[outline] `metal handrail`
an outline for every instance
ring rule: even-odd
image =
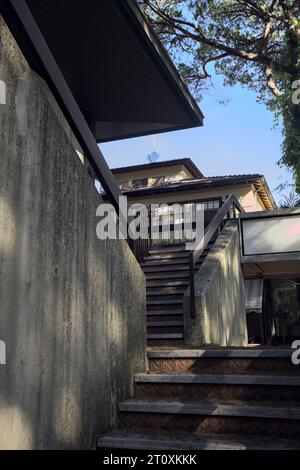
[[[231,209],[233,209],[233,217],[235,220],[236,214],[237,209],[240,213],[245,212],[243,208],[239,202],[234,194],[230,194],[222,205],[209,224],[205,230],[203,239],[198,243],[198,247],[190,253],[189,258],[190,284],[190,314],[193,319],[196,315],[195,302],[195,287],[194,272],[196,264],[217,231],[224,226],[224,219],[227,214],[227,220],[231,219],[230,214]]]

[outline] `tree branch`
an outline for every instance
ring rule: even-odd
[[[207,71],[206,66],[211,62],[213,62],[219,60],[228,56],[230,54],[224,53],[217,55],[209,58],[203,62],[202,67],[203,69],[203,73],[202,77],[200,74],[199,78],[203,79],[206,78],[210,78],[211,76]]]
[[[260,17],[261,19],[268,20],[269,18],[269,14],[266,12],[253,1],[251,0],[241,0],[241,3],[243,3],[249,6],[251,10],[255,15]]]
[[[214,39],[208,38],[199,27],[195,25],[195,24],[177,17],[170,17],[166,12],[162,11],[159,7],[155,7],[151,1],[152,0],[145,0],[145,2],[148,6],[157,16],[163,20],[170,26],[179,31],[185,35],[198,42],[203,43],[227,54],[230,55],[251,61],[262,63],[265,63],[269,61],[268,55],[264,54],[259,54],[255,52],[251,51],[251,52],[239,49],[222,43]],[[189,27],[193,29],[194,33],[184,27],[184,26]]]
[[[267,83],[267,85],[269,89],[276,98],[281,97],[283,94],[279,89],[277,86],[273,77],[273,73],[272,68],[269,64],[265,68],[265,72]]]

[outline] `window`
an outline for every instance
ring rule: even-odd
[[[142,178],[140,179],[136,179],[132,180],[132,187],[135,189],[140,187],[144,187],[148,185],[148,178]]]
[[[214,201],[209,201],[205,204],[207,204],[207,209],[210,210],[218,209],[219,207],[219,201],[217,200],[212,200]]]

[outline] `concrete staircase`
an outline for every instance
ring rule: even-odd
[[[134,377],[135,389],[135,397],[119,404],[119,430],[115,433],[98,438],[97,443],[99,447],[112,448],[169,450],[212,449],[300,449],[300,367],[291,363],[291,350],[275,349],[228,349],[224,348],[196,350],[180,349],[163,349],[153,348],[148,351],[149,371],[144,374],[138,374]]]
[[[164,246],[150,249],[148,255],[144,257],[144,261],[141,265],[146,278],[147,312],[147,337],[149,346],[167,346],[171,344],[174,346],[179,346],[183,344],[183,296],[186,289],[188,288],[190,280],[189,265],[189,251],[185,250],[185,245],[175,245],[171,246]],[[199,262],[195,268],[198,269],[204,260],[212,245],[210,244],[201,257]]]

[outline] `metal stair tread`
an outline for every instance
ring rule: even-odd
[[[163,272],[174,271],[175,268],[177,270],[175,271],[189,271],[189,266],[180,266],[176,267],[176,268],[168,266],[159,266],[155,267],[143,267],[143,271],[146,273],[153,273],[157,272],[158,273]]]
[[[147,306],[156,305],[160,305],[177,304],[182,304],[183,301],[181,297],[180,299],[172,300],[158,300],[156,301],[150,300],[146,302],[147,304]]]
[[[185,251],[187,252],[168,253],[153,254],[152,256],[144,256],[144,260],[147,261],[162,259],[173,259],[180,258],[178,259],[184,258],[188,259],[189,253],[189,251]]]
[[[168,287],[176,287],[184,285],[184,286],[188,286],[190,282],[186,281],[168,281],[170,282],[160,283],[154,283],[148,284],[148,282],[146,288]]]
[[[147,334],[147,339],[150,340],[170,339],[183,339],[183,334],[179,333],[160,333],[156,334]]]
[[[175,310],[156,310],[158,311],[152,310],[148,310],[146,314],[148,316],[170,316],[174,315],[175,316],[179,315],[183,315],[183,310],[177,309],[173,309]]]
[[[149,296],[158,296],[175,295],[183,295],[185,292],[185,290],[175,290],[171,291],[150,291],[146,292],[146,295]]]
[[[146,275],[146,281],[151,280],[176,279],[180,279],[185,278],[189,279],[189,272],[187,271],[185,272],[178,273],[160,274],[152,274]]]
[[[140,265],[143,269],[145,267],[167,265],[177,265],[188,264],[188,260],[183,259],[175,260],[163,259],[165,260],[159,259],[151,261],[146,261],[142,263],[140,263]]]
[[[190,251],[186,250],[185,245],[181,245],[177,247],[175,246],[170,246],[154,248],[150,248],[148,251],[149,254],[166,253],[186,252],[188,253]]]
[[[165,327],[174,327],[183,326],[183,321],[161,321],[153,322],[149,321],[147,322],[147,326],[148,328]]]

